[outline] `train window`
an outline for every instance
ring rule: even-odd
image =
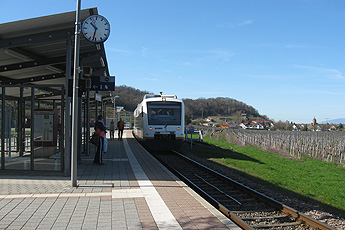
[[[148,124],[151,125],[180,125],[181,123],[181,103],[179,102],[149,102],[147,103],[148,115]]]

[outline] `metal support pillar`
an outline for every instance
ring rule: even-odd
[[[33,170],[34,170],[34,158],[35,154],[34,149],[34,136],[35,132],[34,125],[34,118],[35,100],[35,88],[33,87],[31,87],[31,132],[30,145],[31,149],[30,160],[31,165],[30,169]]]
[[[81,157],[83,148],[82,147],[83,132],[82,131],[82,97],[79,97],[78,95],[78,118],[79,116],[78,123],[78,153],[77,162],[80,163],[81,163]]]
[[[4,137],[5,137],[5,103],[5,87],[2,87],[2,101],[1,118],[1,136]],[[5,138],[1,138],[1,169],[5,169]]]
[[[20,87],[20,92],[19,105],[18,128],[18,137],[19,137],[18,141],[19,151],[20,156],[23,156],[24,154],[25,147],[24,143],[25,139],[25,102],[23,98],[24,96],[24,88],[22,87]]]
[[[72,185],[73,187],[77,187],[77,165],[78,143],[78,113],[79,115],[78,108],[78,82],[80,66],[79,65],[79,58],[80,36],[80,10],[81,0],[78,0],[77,3],[76,17],[75,28],[75,38],[74,59],[74,63],[73,86],[73,93],[72,116],[72,149],[71,156],[72,154],[71,161],[71,179]]]
[[[86,118],[87,120],[86,113],[86,106],[84,101],[84,106],[82,106],[83,116],[84,119],[83,120],[82,124],[83,130],[82,128],[83,144],[83,154],[86,154],[86,128],[87,130],[86,123]],[[82,101],[83,103],[83,99],[82,97]]]
[[[71,67],[72,59],[71,61],[72,47],[72,40],[73,39],[69,38],[66,41],[66,46],[67,50],[66,55],[66,81],[65,86],[66,84],[65,93],[65,127],[64,129],[65,133],[64,137],[65,135],[64,141],[65,139],[64,158],[64,174],[65,176],[69,176],[71,171],[71,99],[69,94],[68,96],[68,89],[72,86],[69,86],[69,79],[71,79]]]
[[[86,142],[85,140],[86,146],[86,155],[89,156],[90,154],[90,148],[89,144],[90,134],[90,95],[91,79],[89,78],[86,79],[87,89],[87,99],[86,97],[87,102],[85,106],[86,106],[86,117],[85,115],[86,123]]]
[[[59,140],[59,145],[60,157],[61,155],[60,161],[61,171],[65,170],[64,169],[65,155],[64,141],[65,139],[64,130],[65,116],[64,118],[65,106],[64,102],[65,94],[65,89],[63,86],[61,89],[61,101],[60,105],[61,122]]]
[[[95,124],[97,122],[98,118],[98,102],[99,101],[95,100]],[[95,92],[98,93],[98,92],[99,91]]]

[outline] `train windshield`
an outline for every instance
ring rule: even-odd
[[[151,125],[181,125],[181,103],[179,102],[149,102],[147,103],[148,115],[148,124]]]

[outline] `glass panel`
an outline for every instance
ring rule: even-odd
[[[0,135],[3,135],[1,134],[2,128],[1,130],[2,126],[2,102],[3,104],[2,99],[2,87],[0,87],[0,91],[1,89],[0,94]],[[0,138],[0,167],[2,170],[2,141]]]
[[[148,116],[149,122],[148,120],[149,125],[180,125],[181,123],[181,103],[177,102],[149,102],[147,103],[148,111]]]
[[[34,170],[61,171],[61,153],[59,147],[59,138],[61,138],[59,131],[61,127],[61,116],[58,115],[60,111],[57,106],[58,103],[62,103],[59,96],[58,100],[53,100],[54,96],[51,92],[59,93],[61,90],[61,88],[39,88],[37,87],[35,91],[35,101],[34,124]]]
[[[25,154],[21,145],[24,135],[23,130],[25,129],[20,130],[19,124],[23,124],[18,119],[22,119],[22,115],[18,113],[21,112],[21,109],[24,109],[24,103],[22,100],[20,103],[20,87],[6,87],[6,97],[5,106],[6,106],[5,117],[5,169],[22,170],[30,170],[30,153]]]
[[[34,170],[61,171],[61,159],[60,148],[59,144],[62,137],[59,132],[61,131],[61,87],[46,87],[34,86],[35,92],[35,104],[31,105],[31,98],[32,87],[23,87],[21,92],[21,87],[6,87],[6,97],[5,102],[0,101],[0,131],[1,129],[1,121],[2,117],[1,113],[2,107],[2,103],[5,103],[5,110],[4,123],[5,135],[1,137],[4,141],[4,164],[6,170],[32,170],[31,163],[33,161]],[[32,130],[31,114],[32,106],[34,106],[34,128]],[[34,130],[33,152],[31,152],[31,131]],[[2,150],[1,141],[0,143],[0,150]],[[2,159],[0,157],[0,165]]]

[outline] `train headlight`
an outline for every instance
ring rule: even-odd
[[[176,129],[180,130],[180,127],[179,127]]]
[[[149,127],[149,130],[152,130],[152,127]]]
[[[166,98],[164,97],[162,97],[162,101],[165,102],[166,100]]]

